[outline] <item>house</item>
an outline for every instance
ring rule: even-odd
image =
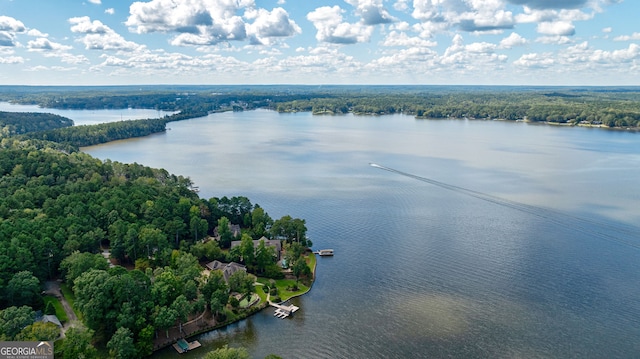
[[[246,267],[243,265],[235,262],[227,263],[221,262],[217,260],[213,260],[215,261],[210,262],[205,265],[208,269],[212,271],[216,270],[220,270],[222,271],[225,282],[228,282],[229,277],[236,272],[241,270],[246,272]]]
[[[266,247],[273,247],[275,250],[276,256],[276,260],[280,260],[280,258],[282,247],[281,240],[270,240],[263,236],[258,240],[253,240],[253,244],[254,248],[258,248],[260,241],[264,241]],[[231,244],[231,248],[233,248],[240,245],[242,241],[232,241]]]
[[[233,236],[233,237],[237,237],[241,234],[241,230],[240,225],[230,223],[229,226],[229,228]],[[216,240],[220,240],[220,236],[218,232],[218,227],[216,226],[213,231],[213,235]]]
[[[48,323],[52,323],[54,324],[60,328],[64,327],[63,326],[59,319],[58,319],[56,315],[42,315],[42,311],[37,311],[35,321],[38,322]]]

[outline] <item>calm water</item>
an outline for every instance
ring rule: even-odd
[[[640,356],[640,242],[639,213],[640,143],[638,134],[583,128],[563,128],[491,121],[418,121],[406,116],[359,117],[355,116],[321,117],[306,114],[279,114],[267,111],[216,114],[203,118],[169,124],[171,131],[139,139],[127,140],[83,149],[98,158],[141,163],[193,178],[203,197],[245,195],[266,209],[274,219],[286,214],[305,219],[315,248],[334,248],[336,256],[318,259],[317,281],[310,293],[294,301],[302,308],[291,320],[275,319],[270,308],[241,323],[198,337],[206,347],[179,357],[195,359],[224,344],[247,347],[256,359],[273,352],[285,358],[627,358]],[[409,177],[369,166],[372,161],[422,178]],[[171,349],[155,354],[156,358],[178,358]]]
[[[13,112],[40,112],[51,113],[72,119],[75,125],[86,125],[118,121],[139,119],[158,118],[172,114],[172,112],[144,109],[129,109],[107,110],[70,110],[43,108],[36,105],[16,105],[6,102],[0,102],[0,111]]]

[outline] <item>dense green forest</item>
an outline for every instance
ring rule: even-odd
[[[0,112],[0,138],[37,131],[56,129],[71,126],[73,125],[73,121],[64,117],[47,113],[31,113],[9,112]]]
[[[195,117],[206,116],[206,112],[183,111],[172,115],[157,119],[130,120],[99,124],[78,126],[31,132],[22,136],[24,138],[51,141],[75,147],[84,147],[123,139],[146,136],[151,134],[165,131],[167,122],[178,121]]]
[[[73,357],[79,339],[85,353],[94,344],[121,353],[120,342],[130,343],[125,357],[135,358],[149,355],[164,331],[185,322],[188,317],[208,311],[217,323],[239,316],[237,300],[229,295],[235,292],[249,295],[253,290],[253,277],[243,272],[225,282],[218,270],[204,277],[201,263],[213,260],[242,262],[252,273],[274,278],[283,277],[272,249],[253,245],[253,240],[263,237],[282,239],[292,254],[307,245],[305,221],[287,216],[274,220],[262,208],[245,197],[200,199],[188,178],[140,165],[98,160],[84,153],[61,151],[54,142],[2,138],[0,152],[0,313],[0,339],[46,338],[43,330],[33,324],[34,310],[45,309],[42,293],[43,283],[62,277],[75,295],[75,306],[87,328],[70,331],[74,341],[66,340],[60,347],[66,357]],[[100,252],[109,247],[113,259],[122,266],[110,267]],[[231,223],[242,227],[242,233],[235,238],[229,229]],[[202,240],[212,235],[215,227],[219,227],[220,241]],[[228,251],[231,240],[242,240],[242,245]]]

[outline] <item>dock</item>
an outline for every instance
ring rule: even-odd
[[[319,255],[320,256],[333,256],[334,254],[334,250],[332,249],[323,249],[318,251],[312,252]]]
[[[294,313],[300,308],[294,305],[289,305],[287,306],[271,302],[269,302],[270,305],[276,308],[275,313],[274,311],[274,316],[281,319],[284,319],[288,317]]]
[[[202,345],[200,342],[196,340],[191,342],[187,342],[187,341],[183,339],[179,339],[176,343],[173,344],[174,349],[179,353],[184,353],[191,350],[198,348]]]

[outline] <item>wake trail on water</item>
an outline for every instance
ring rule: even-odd
[[[640,244],[620,238],[619,235],[626,235],[636,237],[640,237],[640,229],[636,229],[628,227],[619,226],[591,219],[584,218],[543,207],[523,203],[495,196],[489,194],[442,182],[402,171],[370,162],[370,166],[406,177],[430,184],[462,194],[467,195],[488,202],[533,215],[560,226],[574,230],[605,240],[610,241],[640,249]]]

